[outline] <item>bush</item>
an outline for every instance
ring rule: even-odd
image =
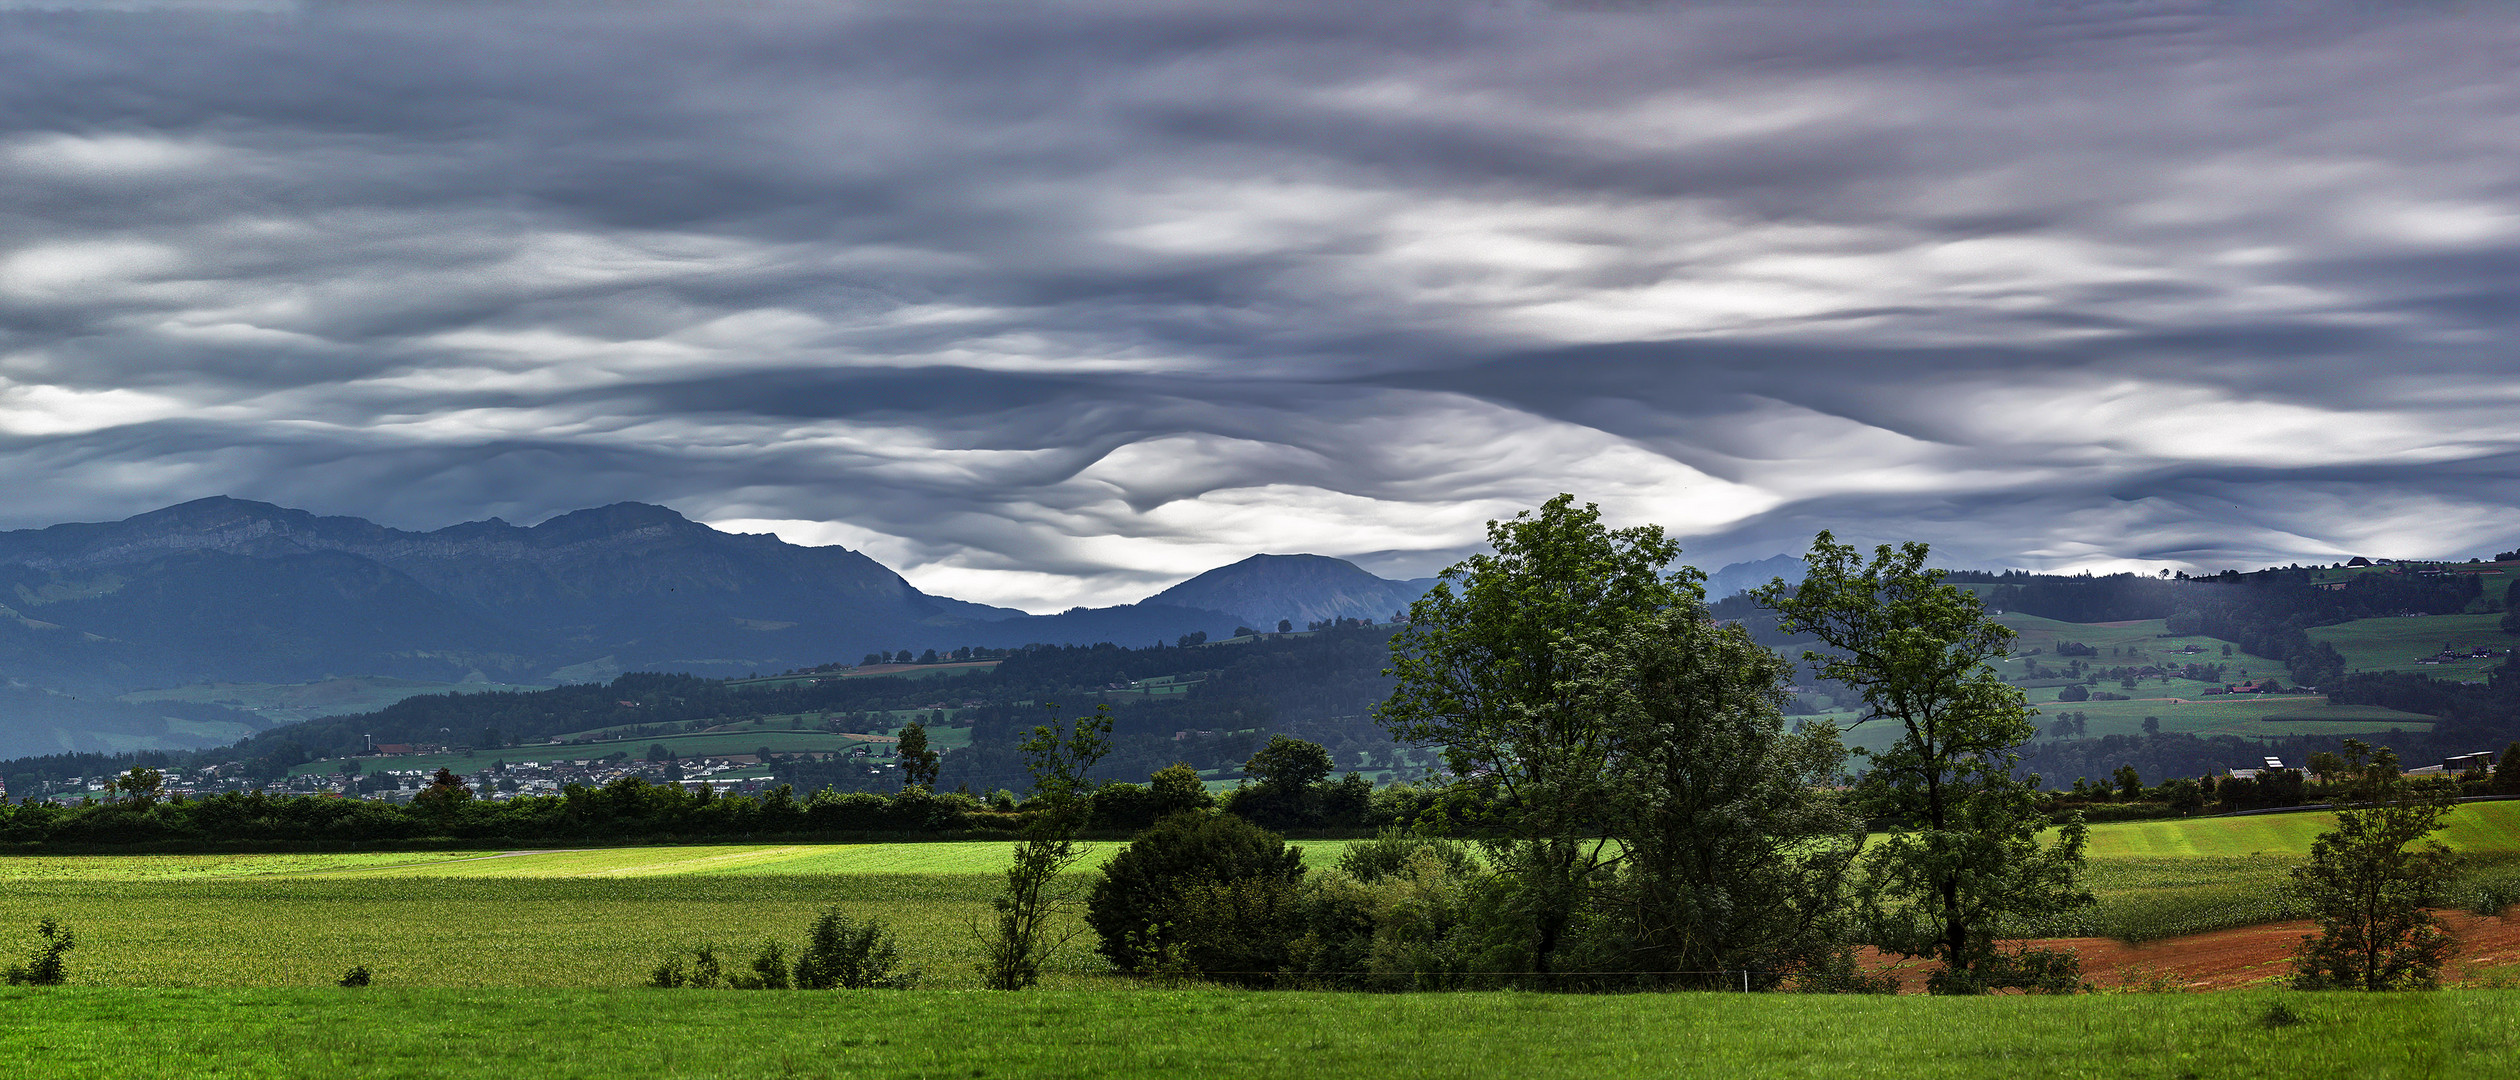
[[[2013,952],[1998,952],[1975,968],[1942,967],[1928,976],[1927,991],[1937,995],[1975,995],[2013,988],[2031,994],[2069,994],[2089,992],[2094,988],[2082,979],[2079,958],[2073,951],[2026,948]]]
[[[1498,960],[1495,938],[1514,936],[1508,920],[1498,917],[1510,908],[1510,885],[1487,872],[1460,843],[1387,833],[1375,840],[1353,845],[1342,856],[1337,872],[1319,886],[1308,907],[1306,932],[1295,946],[1295,966],[1308,979],[1327,986],[1386,991],[1492,988],[1496,979],[1474,979],[1474,974],[1525,966]]]
[[[1086,920],[1099,938],[1098,951],[1123,972],[1237,973],[1236,978],[1277,970],[1296,931],[1299,887],[1304,873],[1299,849],[1288,848],[1280,837],[1236,816],[1187,813],[1166,818],[1142,833],[1108,863],[1087,901]]]
[[[1336,870],[1361,883],[1372,884],[1391,877],[1412,875],[1421,855],[1430,858],[1445,877],[1464,878],[1477,871],[1479,863],[1467,844],[1457,840],[1416,835],[1386,827],[1372,840],[1353,842],[1343,850],[1336,863]]]
[[[1093,828],[1142,830],[1158,819],[1154,794],[1147,786],[1128,783],[1107,783],[1097,788],[1091,795],[1091,824]]]
[[[43,942],[24,965],[11,965],[2,975],[8,985],[59,985],[66,981],[66,969],[63,954],[75,946],[75,934],[48,915],[39,921],[37,933]]]
[[[339,980],[337,985],[346,988],[354,988],[370,986],[372,982],[372,973],[362,965],[354,967]]]
[[[679,950],[664,963],[652,971],[648,986],[660,988],[687,988],[704,989],[716,987],[721,983],[723,971],[712,945],[702,945],[686,950]],[[686,969],[683,955],[687,951],[691,957],[691,965]]]
[[[907,989],[916,983],[919,973],[904,966],[896,939],[874,919],[858,925],[835,909],[822,912],[809,931],[806,946],[794,965],[794,985],[800,989]]]
[[[750,964],[754,974],[737,983],[739,989],[789,989],[790,977],[783,946],[774,941],[764,944]]]

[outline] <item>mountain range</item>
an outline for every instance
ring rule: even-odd
[[[1105,642],[1136,644],[1350,618],[1386,621],[1434,582],[1385,580],[1345,561],[1313,554],[1259,555],[1201,574],[1135,604],[1041,615],[927,594],[866,555],[840,547],[799,547],[772,536],[722,533],[664,507],[629,502],[564,514],[526,528],[493,518],[421,532],[218,496],[113,521],[0,533],[0,755],[217,743],[269,724],[244,711],[111,701],[133,691],[211,683],[304,683],[346,675],[440,683],[540,684],[599,681],[632,669],[734,675],[852,661],[869,652]]]

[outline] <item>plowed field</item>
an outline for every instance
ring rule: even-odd
[[[2290,975],[2293,951],[2314,926],[2304,919],[2179,937],[2133,946],[2108,938],[2040,939],[2030,944],[2074,951],[2081,957],[2085,979],[2104,989],[2139,987],[2201,991],[2234,989],[2264,984]],[[2520,907],[2496,917],[2482,917],[2456,911],[2435,912],[2461,945],[2444,979],[2456,983],[2482,971],[2520,966]],[[1922,992],[1931,963],[1916,960],[1901,964],[1874,955],[1871,965],[1900,972],[1904,992]]]

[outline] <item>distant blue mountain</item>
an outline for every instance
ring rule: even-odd
[[[71,692],[108,693],[211,681],[295,683],[344,674],[449,682],[470,678],[515,683],[592,680],[630,669],[732,674],[854,660],[872,650],[1167,640],[1192,631],[1230,633],[1237,617],[1167,603],[1040,616],[925,594],[873,559],[841,547],[802,547],[768,536],[723,533],[660,506],[624,503],[565,514],[528,528],[493,519],[417,533],[233,498],[209,498],[113,522],[0,532],[0,677]]]
[[[1720,600],[1744,591],[1769,584],[1773,580],[1781,577],[1790,583],[1798,583],[1804,575],[1805,564],[1800,557],[1781,554],[1762,560],[1729,564],[1709,574],[1705,585],[1708,601]]]
[[[1403,610],[1435,583],[1433,578],[1400,582],[1380,577],[1343,560],[1319,555],[1259,555],[1206,572],[1156,594],[1142,603],[1231,612],[1246,626],[1272,630],[1282,619],[1299,628],[1316,621],[1354,617],[1382,623]]]

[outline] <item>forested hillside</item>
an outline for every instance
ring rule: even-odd
[[[839,729],[885,734],[898,728],[905,711],[969,730],[969,743],[946,755],[942,784],[982,790],[1027,786],[1014,746],[1056,706],[1061,715],[1108,705],[1115,715],[1115,748],[1095,775],[1136,781],[1177,760],[1205,770],[1233,770],[1274,733],[1294,734],[1331,747],[1343,766],[1358,764],[1360,752],[1388,761],[1390,742],[1370,723],[1369,710],[1388,693],[1386,630],[1352,625],[1334,630],[1185,646],[1036,646],[1012,651],[993,669],[971,673],[733,682],[677,674],[631,673],[606,682],[536,691],[422,695],[372,713],[329,717],[261,733],[228,747],[192,753],[64,754],[0,763],[0,774],[17,783],[113,773],[134,762],[164,767],[239,762],[248,776],[275,779],[312,760],[353,757],[381,744],[440,744],[517,750],[511,757],[529,757],[556,737],[600,730],[642,740],[737,719],[815,715]],[[806,789],[866,787],[865,772],[838,763],[782,762],[781,777]],[[1156,690],[1131,686],[1161,679]]]

